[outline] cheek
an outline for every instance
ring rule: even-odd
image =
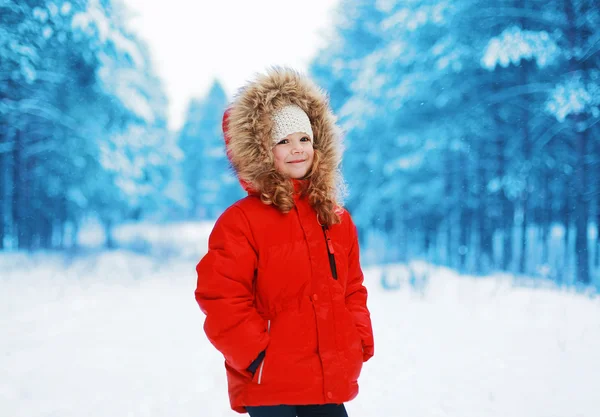
[[[284,160],[285,156],[280,152],[276,149],[273,152],[273,156],[275,168],[280,168],[285,165]]]
[[[314,159],[314,149],[311,147],[306,153],[307,155],[310,160],[311,163],[311,165]]]

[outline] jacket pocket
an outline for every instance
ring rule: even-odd
[[[348,365],[347,369],[350,380],[353,381],[357,380],[361,372],[363,361],[363,354],[362,341],[358,329],[357,329],[351,312],[346,307],[345,311],[346,317],[346,327],[345,331],[347,343],[345,352]]]
[[[255,373],[255,378],[253,378],[258,385],[262,384],[263,379],[265,362],[267,361],[269,355],[268,354],[268,346],[264,357],[258,369]],[[268,320],[267,327],[267,332],[270,333],[271,320]]]

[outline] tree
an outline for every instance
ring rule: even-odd
[[[221,125],[223,113],[227,105],[226,94],[219,81],[214,81],[206,96],[203,100],[192,100],[188,108],[186,120],[179,136],[179,145],[183,152],[182,171],[189,203],[189,216],[204,219],[216,219],[225,208],[236,200],[242,197],[241,189],[226,157]]]
[[[552,222],[563,222],[567,237],[571,218],[575,218],[578,281],[589,284],[587,236],[592,188],[590,177],[594,148],[590,140],[598,115],[597,61],[598,13],[586,1],[556,2],[505,0],[498,2],[425,0],[374,2],[370,8],[359,1],[346,3],[366,6],[350,13],[341,7],[333,43],[316,58],[312,70],[322,86],[332,91],[332,102],[346,131],[347,149],[344,165],[351,193],[348,205],[364,230],[376,226],[385,237],[387,248],[396,248],[464,269],[481,273],[493,268],[523,273],[561,275],[559,259],[551,258],[548,242]],[[346,47],[365,33],[358,28],[367,28],[369,51]],[[572,199],[576,202],[575,216],[571,215]],[[540,230],[538,241],[530,238]],[[406,241],[420,243],[404,247]],[[565,244],[565,255],[571,249]]]

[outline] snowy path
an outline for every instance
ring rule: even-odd
[[[160,262],[124,251],[87,255],[64,264],[64,256],[44,254],[29,257],[18,254],[0,255],[0,417],[193,416],[235,416],[228,407],[222,358],[205,339],[202,330],[202,315],[193,298],[194,259]],[[348,407],[351,417],[451,416],[460,417],[598,417],[600,408],[600,299],[551,290],[512,287],[508,279],[459,279],[446,270],[437,269],[422,292],[403,287],[390,293],[381,290],[377,268],[366,271],[376,338],[376,356],[365,366],[361,380],[361,393]]]

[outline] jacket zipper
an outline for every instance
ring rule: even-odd
[[[331,240],[330,237],[328,228],[324,225],[322,227],[324,234],[325,237],[328,254],[329,262],[333,278],[336,280],[338,279],[334,253],[334,248]]]
[[[257,383],[260,384],[261,384],[262,377],[264,365],[266,358],[266,354],[265,357],[261,363],[258,376],[258,380]],[[271,320],[268,320],[267,332],[270,333],[270,330]]]

